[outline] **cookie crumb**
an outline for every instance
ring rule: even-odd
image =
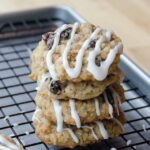
[[[128,140],[126,144],[128,147],[130,145],[132,141],[130,140]]]

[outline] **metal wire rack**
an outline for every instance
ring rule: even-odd
[[[36,46],[41,37],[41,34],[47,31],[53,30],[66,22],[60,19],[45,17],[46,16],[35,19],[29,20],[20,20],[13,22],[7,22],[3,24],[0,24],[0,131],[16,139],[23,145],[26,150],[41,150],[52,149],[47,146],[40,141],[35,135],[34,128],[31,121],[32,115],[35,109],[34,96],[35,98],[36,90],[35,92],[36,83],[30,80],[28,76],[30,72],[29,65],[30,60],[30,56],[28,50],[33,50]],[[150,149],[150,100],[144,95],[142,93],[139,88],[135,85],[126,77],[122,84],[125,90],[126,101],[123,105],[122,108],[126,114],[128,121],[125,127],[124,134],[116,138],[112,139],[106,140],[102,142],[82,148],[74,148],[77,149],[93,150],[95,149],[108,150],[113,147],[117,149],[124,150],[132,150],[139,149],[146,150]]]

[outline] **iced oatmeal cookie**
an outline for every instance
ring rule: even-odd
[[[38,76],[44,73],[50,72],[51,77],[55,80],[59,80],[63,81],[67,80],[77,82],[88,80],[92,81],[96,80],[101,81],[105,79],[107,75],[114,71],[120,59],[120,55],[122,52],[123,46],[119,37],[110,29],[106,30],[88,23],[84,23],[80,24],[76,23],[74,24],[64,25],[59,28],[54,32],[50,32],[45,34],[42,39],[38,46],[34,51],[32,55],[31,62],[31,68],[32,72],[31,72],[30,76],[33,80],[37,80]]]

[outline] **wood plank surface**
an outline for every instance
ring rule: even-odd
[[[71,7],[87,20],[92,23],[98,25],[105,28],[110,27],[121,37],[124,44],[124,53],[130,58],[148,74],[150,75],[150,0],[23,0],[25,1],[19,0],[0,0],[0,15],[11,12],[30,9],[48,6],[65,4]]]

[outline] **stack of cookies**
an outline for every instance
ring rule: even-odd
[[[122,72],[117,66],[120,60],[120,54],[122,53],[123,47],[120,38],[116,36],[114,32],[110,29],[105,30],[88,23],[75,23],[73,24],[63,25],[55,31],[44,34],[37,48],[33,52],[31,59],[31,72],[30,77],[38,83],[37,94],[35,100],[37,107],[33,117],[33,121],[37,135],[44,143],[61,147],[66,147],[73,148],[77,146],[82,146],[106,139],[115,137],[123,132],[123,125],[125,122],[124,114],[120,110],[120,104],[124,102],[124,92],[120,84],[123,76]]]

